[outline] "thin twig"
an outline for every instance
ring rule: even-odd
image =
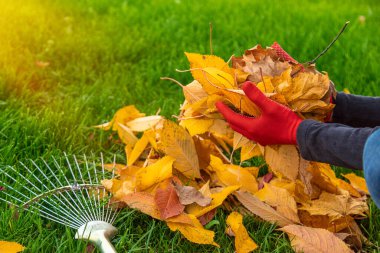
[[[184,85],[179,82],[176,80],[172,78],[168,77],[162,77],[159,79],[164,80],[168,80],[173,82],[177,84],[181,87],[184,88]]]
[[[336,41],[341,35],[344,31],[350,22],[351,21],[346,21],[346,22],[343,27],[342,27],[340,31],[330,44],[319,54],[312,60],[306,63],[309,65],[313,64],[322,56],[327,52]]]
[[[209,25],[210,29],[209,35],[210,47],[210,54],[213,55],[212,40],[212,32],[213,26],[212,28],[212,24],[210,21]]]

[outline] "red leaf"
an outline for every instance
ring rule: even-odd
[[[210,222],[215,216],[216,215],[216,211],[217,209],[215,208],[199,217],[198,218],[198,219],[203,226],[204,226]]]
[[[259,184],[258,188],[259,190],[263,188],[264,186],[264,182],[267,183],[268,183],[272,180],[273,176],[273,174],[274,173],[270,172],[266,174],[262,177],[262,181]]]
[[[160,212],[161,219],[165,219],[178,215],[184,211],[185,206],[180,203],[179,198],[174,188],[170,183],[165,189],[157,189],[155,196],[155,201],[158,208]]]

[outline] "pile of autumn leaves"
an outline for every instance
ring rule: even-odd
[[[99,126],[101,129],[116,131],[125,146],[127,164],[108,165],[108,169],[114,169],[118,177],[101,181],[107,190],[113,194],[113,198],[152,217],[166,222],[171,231],[178,231],[193,243],[218,245],[214,240],[214,232],[203,227],[213,219],[217,208],[222,207],[231,212],[228,217],[226,233],[235,237],[236,252],[250,252],[258,247],[248,234],[243,224],[242,214],[250,213],[277,225],[288,234],[294,249],[301,252],[329,252],[332,248],[336,252],[351,252],[351,248],[360,249],[365,238],[354,219],[366,217],[368,210],[366,199],[367,191],[364,179],[352,174],[344,175],[350,183],[338,178],[329,165],[303,160],[296,146],[281,145],[275,146],[262,146],[233,131],[215,108],[215,101],[223,101],[241,113],[252,116],[260,116],[260,111],[244,94],[240,88],[243,82],[250,80],[271,99],[291,108],[301,117],[323,121],[335,106],[329,103],[330,80],[326,74],[319,73],[313,66],[305,67],[294,61],[285,61],[272,47],[264,48],[257,46],[240,57],[232,57],[232,67],[218,56],[186,53],[194,81],[185,86],[177,82],[182,87],[185,98],[177,123],[158,115],[146,116],[131,105],[118,110],[112,121]],[[264,162],[257,167],[242,167],[241,164],[252,164],[252,160]]]

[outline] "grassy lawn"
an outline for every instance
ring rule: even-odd
[[[353,1],[268,1],[246,0],[242,1],[212,0],[208,1],[160,0],[135,1],[131,0],[44,0],[0,0],[0,165],[14,165],[21,161],[40,157],[61,156],[64,151],[70,154],[102,154],[110,160],[116,152],[118,162],[125,162],[123,146],[108,140],[108,133],[94,129],[90,126],[109,121],[116,110],[125,105],[134,104],[141,111],[149,115],[161,108],[161,114],[167,117],[177,113],[183,97],[181,89],[170,82],[159,80],[163,76],[170,76],[186,84],[192,80],[190,73],[176,73],[175,69],[189,69],[184,52],[209,53],[209,22],[213,23],[213,48],[215,54],[227,60],[232,54],[240,55],[247,49],[259,43],[266,46],[277,40],[295,59],[304,62],[315,57],[337,33],[346,20],[352,21],[347,30],[329,52],[318,61],[318,69],[327,71],[339,90],[347,87],[351,93],[380,96],[380,88],[378,79],[380,52],[380,5],[377,0]],[[213,229],[216,233],[216,241],[221,247],[195,245],[183,239],[179,233],[170,232],[165,224],[132,210],[124,210],[115,223],[120,233],[112,240],[119,252],[233,252],[233,240],[225,234],[225,213],[218,211]],[[17,217],[4,204],[0,204],[0,240],[18,241],[28,248],[25,252],[86,252],[87,243],[74,240],[74,231],[39,218],[32,214],[22,213]],[[245,223],[251,235],[260,246],[257,252],[290,252],[291,248],[286,235],[277,231],[273,225],[246,217]],[[380,245],[380,211],[370,203],[371,217],[360,222],[363,231],[374,245],[364,248],[370,252],[378,252]],[[49,66],[41,68],[41,62],[49,62]],[[359,22],[359,16],[365,16],[365,22]]]

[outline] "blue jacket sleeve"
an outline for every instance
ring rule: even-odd
[[[332,122],[336,123],[340,123],[346,125],[354,127],[373,127],[380,126],[380,97],[370,97],[341,93],[341,92],[337,94],[335,101],[336,106],[333,111],[333,115]]]
[[[304,159],[313,161],[322,162],[349,168],[362,169],[363,167],[363,151],[366,140],[373,132],[380,128],[380,127],[370,128],[371,127],[357,128],[336,123],[323,123],[313,120],[305,120],[301,122],[297,131],[297,141],[301,155]]]

